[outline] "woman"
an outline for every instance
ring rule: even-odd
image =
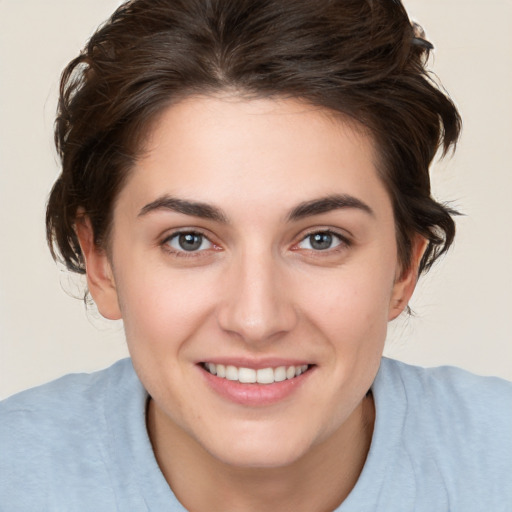
[[[73,271],[86,274],[90,293],[103,317],[123,320],[131,358],[93,375],[70,376],[2,403],[1,510],[321,510],[507,510],[512,502],[509,473],[512,457],[511,385],[498,379],[482,379],[455,369],[424,370],[381,358],[388,323],[406,309],[418,278],[449,248],[454,236],[453,211],[431,199],[428,168],[439,147],[446,153],[457,141],[461,119],[450,99],[429,80],[424,64],[431,46],[411,24],[400,2],[274,0],[270,1],[136,0],[123,5],[93,37],[82,54],[69,64],[63,75],[55,137],[64,168],[51,193],[46,217],[51,250]]]

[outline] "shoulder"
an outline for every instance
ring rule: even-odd
[[[399,378],[402,382],[412,384],[414,389],[425,391],[429,388],[434,394],[449,395],[454,392],[463,395],[476,392],[480,395],[493,395],[498,390],[498,398],[508,395],[512,392],[512,383],[502,378],[490,376],[480,376],[460,368],[451,366],[443,366],[428,368],[412,365],[396,360],[383,357],[381,365],[381,371]]]
[[[65,494],[66,483],[70,485],[83,479],[85,475],[95,475],[99,496],[108,501],[108,497],[101,492],[102,480],[107,481],[105,460],[108,456],[104,447],[108,445],[109,427],[106,415],[106,400],[121,387],[128,391],[138,384],[130,360],[122,360],[105,370],[89,374],[76,374],[68,375],[47,384],[14,395],[0,403],[0,491],[2,502],[17,510],[27,510],[39,500],[49,508],[54,496]],[[20,492],[21,488],[25,489],[22,496]]]
[[[428,495],[429,482],[435,482],[444,488],[452,503],[471,508],[476,503],[494,503],[499,498],[499,502],[512,504],[512,411],[512,383],[496,377],[482,377],[454,367],[420,368],[384,358],[379,375],[385,390],[402,401],[401,409],[400,446],[415,477],[417,489],[425,488]],[[395,399],[389,397],[383,398],[384,406]]]
[[[496,377],[485,377],[476,375],[462,369],[449,366],[426,368],[410,365],[394,360],[384,358],[382,362],[381,373],[385,374],[385,378],[392,386],[403,388],[409,413],[418,414],[424,416],[436,411],[436,417],[442,418],[444,412],[449,416],[448,420],[453,425],[462,418],[498,429],[502,426],[509,426],[512,422],[512,382]],[[468,429],[471,425],[466,424],[464,428]]]
[[[435,429],[435,441],[439,442],[447,438],[457,444],[461,442],[480,441],[473,448],[481,447],[483,451],[492,446],[501,444],[503,448],[512,449],[512,383],[496,377],[482,377],[461,369],[452,367],[423,368],[388,359],[383,359],[380,375],[389,387],[402,390],[406,408],[405,421],[413,431],[424,432]]]
[[[27,428],[31,427],[38,430],[43,426],[72,426],[90,420],[89,413],[101,414],[102,399],[115,382],[127,379],[132,371],[130,361],[126,359],[118,362],[106,369],[92,373],[84,373],[70,374],[43,385],[16,394],[0,402],[1,428],[6,428],[14,419],[18,426],[27,422]],[[37,427],[34,426],[33,420],[37,420]]]

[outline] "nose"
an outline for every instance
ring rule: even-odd
[[[217,316],[219,325],[223,330],[234,333],[248,343],[260,343],[272,340],[293,330],[297,322],[298,316],[290,295],[290,288],[286,282],[285,271],[271,254],[241,255],[236,262],[231,262],[229,270],[224,275],[220,293],[222,297]]]

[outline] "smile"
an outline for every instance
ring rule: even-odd
[[[247,384],[272,384],[276,382],[281,382],[292,379],[299,376],[310,368],[307,364],[296,366],[281,366],[274,368],[270,367],[257,369],[212,363],[208,362],[201,365],[207,372],[220,378],[232,381],[236,381]]]

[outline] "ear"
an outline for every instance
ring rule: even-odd
[[[122,317],[118,301],[117,291],[113,274],[111,264],[104,249],[95,244],[94,239],[94,235],[90,219],[84,215],[79,215],[76,220],[75,227],[85,261],[86,265],[86,276],[89,291],[101,315],[107,319],[116,320]]]
[[[389,307],[388,320],[393,320],[400,315],[407,306],[415,288],[418,278],[418,271],[420,263],[428,243],[424,237],[417,235],[414,239],[412,245],[411,263],[407,271],[402,274],[400,269],[397,269],[397,277],[394,284]]]

